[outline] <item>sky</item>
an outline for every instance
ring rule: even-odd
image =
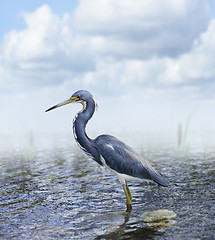
[[[100,106],[94,118],[90,121],[89,131],[92,137],[99,133],[127,134],[132,137],[147,138],[151,135],[159,137],[171,135],[177,140],[177,130],[180,123],[183,130],[188,126],[191,135],[201,141],[209,142],[215,135],[215,57],[215,4],[213,0],[163,0],[159,1],[127,0],[64,0],[60,1],[54,0],[47,1],[35,0],[31,1],[21,0],[16,2],[10,0],[1,2],[0,15],[0,110],[1,114],[0,139],[2,143],[7,136],[21,136],[25,138],[26,134],[42,135],[56,133],[67,134],[71,132],[71,120],[79,110],[81,106],[75,105],[67,106],[49,113],[45,113],[46,109],[68,98],[76,91],[80,89],[85,89],[90,91]]]

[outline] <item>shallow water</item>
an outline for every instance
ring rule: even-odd
[[[157,170],[163,173],[170,180],[171,184],[167,189],[151,183],[130,182],[129,186],[133,197],[131,211],[126,211],[125,200],[123,189],[115,176],[107,169],[102,168],[96,163],[83,154],[77,147],[69,147],[56,150],[39,150],[34,158],[30,159],[19,153],[2,152],[0,158],[0,238],[5,239],[215,239],[215,162],[215,153],[211,151],[207,153],[194,153],[185,158],[180,158],[176,156],[175,152],[167,149],[146,151],[143,155]],[[171,219],[157,219],[151,225],[144,215],[162,209],[173,214]]]

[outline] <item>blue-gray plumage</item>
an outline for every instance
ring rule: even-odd
[[[166,178],[159,173],[154,170],[149,164],[131,148],[116,138],[112,136],[108,135],[101,135],[95,139],[96,145],[97,145],[101,155],[105,160],[106,165],[111,169],[121,174],[125,174],[136,178],[152,180],[161,185],[167,187],[169,182]]]
[[[94,139],[90,139],[87,135],[85,131],[86,125],[89,120],[95,112],[96,104],[92,96],[89,92],[84,90],[81,90],[74,93],[69,99],[50,108],[46,112],[56,108],[70,103],[77,102],[81,103],[83,105],[83,109],[77,114],[73,122],[73,130],[75,139],[80,147],[80,148],[84,150],[86,154],[93,158],[96,162],[103,166],[106,166],[110,169],[116,174],[124,189],[126,195],[127,201],[127,206],[131,206],[131,202],[132,196],[127,185],[126,179],[144,180],[143,179],[151,180],[159,184],[159,185],[167,187],[169,182],[163,175],[159,173],[146,161],[140,156],[130,147],[121,141],[114,137],[109,135],[101,135]]]

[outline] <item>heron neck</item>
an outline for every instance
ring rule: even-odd
[[[95,111],[95,107],[96,105],[93,99],[91,99],[83,104],[83,110],[79,112],[74,120],[73,124],[73,128],[74,136],[77,142],[81,149],[85,151],[86,154],[90,156],[97,162],[101,165],[103,165],[103,164],[100,158],[100,153],[99,153],[95,144],[94,140],[90,139],[87,135],[85,130],[86,126],[86,125],[89,120],[93,115]]]
[[[90,146],[89,142],[91,142],[91,140],[87,135],[85,130],[86,126],[86,125],[89,120],[93,115],[95,110],[95,103],[93,99],[89,101],[88,101],[83,104],[84,107],[82,111],[79,112],[73,122],[73,128],[74,136],[76,140],[79,144],[81,148],[87,152],[88,150],[89,152],[89,146]]]

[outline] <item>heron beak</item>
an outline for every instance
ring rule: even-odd
[[[77,96],[73,97],[72,97],[67,100],[64,101],[56,105],[55,105],[52,107],[46,110],[45,112],[47,112],[56,108],[66,105],[70,103],[73,103],[79,100],[79,97]]]

